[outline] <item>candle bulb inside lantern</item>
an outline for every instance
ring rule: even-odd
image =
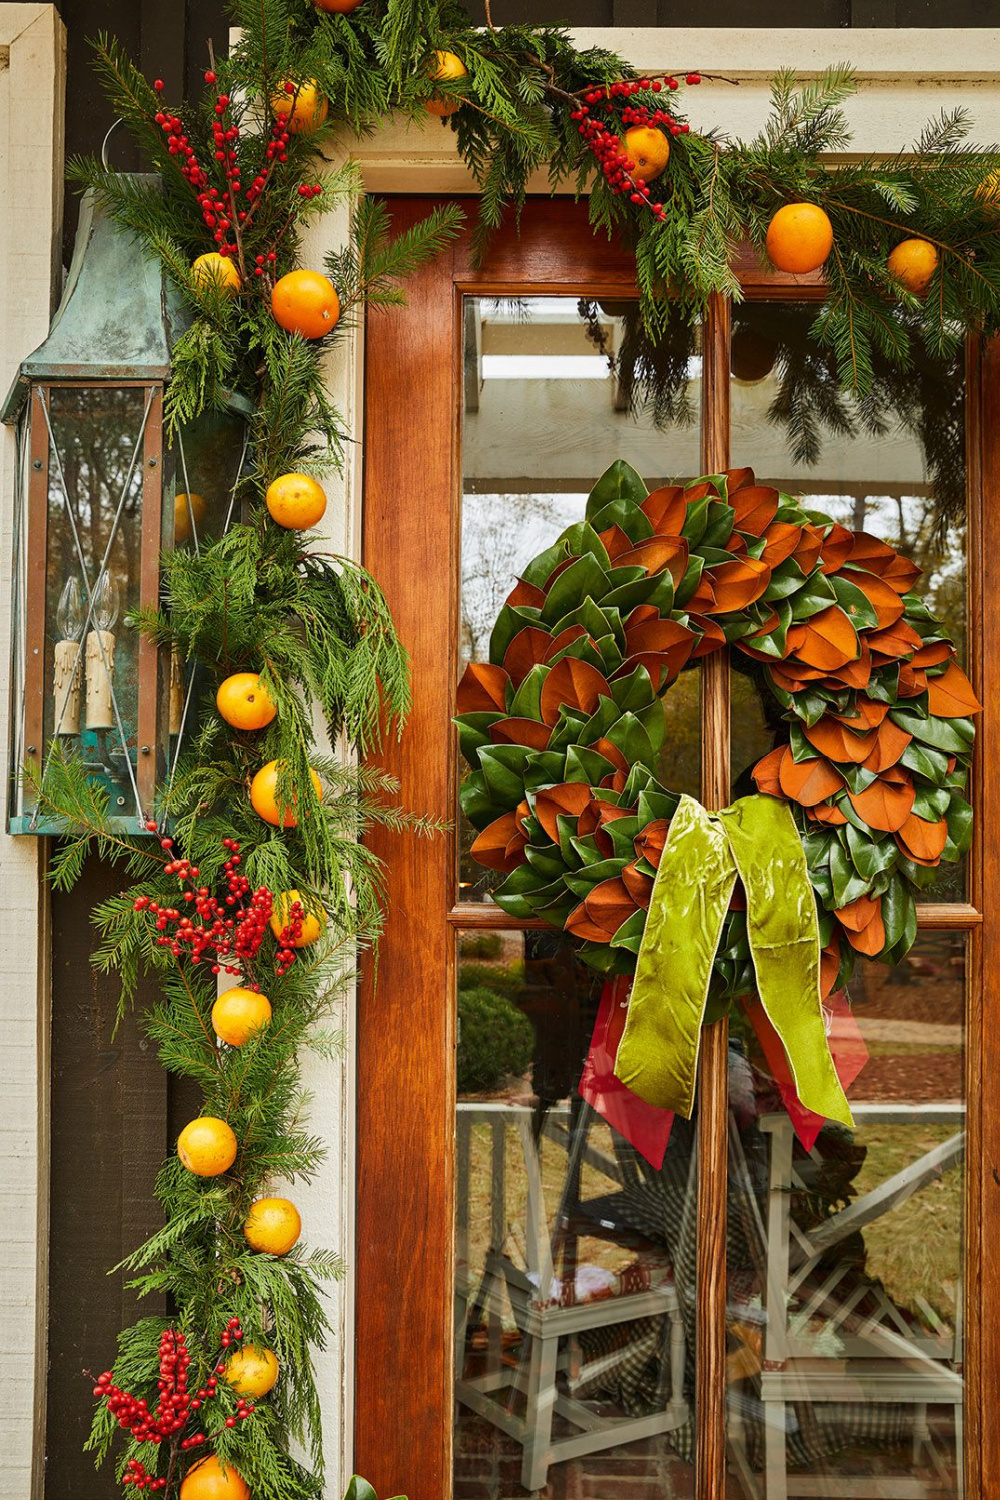
[[[117,585],[105,568],[100,574],[95,585],[91,619],[94,626],[88,633],[86,644],[86,723],[88,729],[105,729],[114,727],[112,685],[116,639],[112,631],[119,614],[119,594]]]
[[[84,619],[80,586],[76,575],[71,575],[64,585],[57,608],[56,621],[58,636],[54,649],[53,673],[54,733],[64,735],[77,735],[79,730],[82,667],[80,642],[83,631]]]

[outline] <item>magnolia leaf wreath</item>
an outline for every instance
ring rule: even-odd
[[[741,997],[781,1044],[798,1102],[817,1115],[851,1121],[824,1026],[824,1007],[850,976],[857,954],[897,964],[916,938],[915,893],[930,884],[941,861],[958,862],[971,841],[971,809],[965,796],[979,702],[955,658],[955,647],[913,589],[921,571],[879,538],[843,526],[740,469],[649,491],[634,469],[618,460],[589,495],[585,517],[529,563],[496,617],[487,663],[470,663],[458,689],[459,742],[471,769],[461,789],[462,810],[478,833],[471,852],[479,863],[507,876],[492,897],[509,915],[542,920],[579,940],[579,957],[621,985],[635,975],[613,1071],[641,1101],[691,1116],[700,1027]],[[716,814],[661,784],[655,772],[667,730],[665,693],[683,670],[729,644],[771,705],[779,743],[751,769],[755,792]]]

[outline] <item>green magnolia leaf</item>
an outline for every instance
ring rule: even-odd
[[[961,793],[953,792],[946,816],[950,843],[954,848],[958,857],[966,854],[971,846],[973,827],[973,810]]]
[[[626,816],[612,821],[604,826],[610,836],[616,857],[620,857],[627,863],[634,859],[634,839],[642,829],[637,817]]]
[[[640,910],[633,913],[618,929],[611,940],[611,947],[625,950],[637,954],[640,948],[647,915],[645,911]]]
[[[805,576],[794,559],[788,558],[772,571],[770,582],[762,597],[763,602],[770,604],[795,595],[803,589],[805,582]]]
[[[372,1485],[359,1475],[352,1475],[344,1495],[344,1500],[378,1500],[376,1492]]]
[[[550,627],[589,596],[598,601],[608,590],[608,575],[595,558],[588,553],[578,558],[552,583],[541,611],[541,621]]]
[[[520,578],[537,588],[544,588],[555,569],[571,554],[561,537],[557,542],[539,554],[524,568]]]
[[[931,822],[936,822],[949,811],[950,795],[948,789],[919,786],[916,790],[912,811],[917,816]]]
[[[654,692],[649,674],[645,666],[639,665],[626,677],[617,679],[610,684],[615,701],[623,713],[628,712],[637,713],[658,701]]]
[[[838,909],[845,906],[871,891],[871,880],[865,878],[858,873],[847,852],[838,841],[831,845],[829,860],[829,866],[834,900]]]
[[[584,747],[573,745],[567,751],[565,761],[565,781],[570,782],[580,782],[593,787],[598,787],[603,779],[614,772],[614,766],[598,752]]]
[[[623,857],[603,858],[600,862],[585,866],[565,876],[565,883],[568,888],[579,900],[583,900],[593,888],[605,880],[619,877],[627,859]]]
[[[623,650],[625,646],[625,634],[619,611],[615,609],[606,611],[588,595],[581,601],[577,600],[572,608],[551,626],[553,637],[573,626],[580,625],[595,642],[609,633],[616,637]]]
[[[519,745],[495,745],[480,751],[480,764],[486,787],[493,799],[507,809],[515,808],[524,797],[524,770],[533,753],[528,747]]]
[[[682,608],[690,599],[697,589],[701,579],[705,564],[703,559],[698,553],[690,556],[687,568],[679,586],[676,590],[674,603],[677,608]]]
[[[491,795],[481,773],[473,773],[462,782],[459,792],[460,807],[464,815],[474,828],[481,830],[510,810],[510,805],[498,803]]]
[[[826,579],[835,594],[836,601],[848,616],[856,630],[877,628],[878,623],[878,613],[861,589],[843,577],[833,576]]]
[[[889,711],[892,720],[920,741],[942,751],[960,754],[968,752],[974,740],[975,732],[971,719],[948,719],[933,717],[923,717],[915,710],[898,707]]]
[[[872,830],[865,834],[849,823],[842,831],[852,863],[860,876],[869,880],[889,869],[898,861],[898,847],[890,835],[876,841]]]
[[[595,865],[603,861],[605,857],[604,853],[598,848],[595,836],[591,834],[585,837],[575,836],[570,840],[574,851],[578,858],[579,865]]]
[[[460,750],[464,758],[473,765],[478,763],[478,750],[483,746],[490,743],[489,727],[503,716],[495,712],[479,712],[467,714],[455,719],[458,730]]]
[[[525,856],[528,862],[536,872],[550,882],[566,875],[566,862],[560,851],[561,847],[550,842],[543,846],[529,844],[525,850]]]
[[[616,608],[623,617],[640,605],[650,604],[656,607],[661,615],[668,616],[674,604],[674,588],[672,576],[666,569],[651,578],[644,573],[629,582],[616,583],[601,600],[602,609]],[[623,569],[613,571],[623,573],[636,571]]]
[[[663,791],[651,789],[640,793],[637,802],[638,817],[641,825],[645,827],[648,823],[662,819],[671,820],[679,803],[679,796]]]
[[[654,535],[654,528],[643,511],[632,501],[619,498],[608,504],[590,518],[591,525],[596,532],[602,532],[616,525],[628,536],[633,543],[637,543]]]
[[[560,784],[567,779],[565,775],[565,752],[557,749],[533,755],[525,767],[525,791],[537,791],[549,786]]]
[[[898,945],[904,953],[911,947],[917,933],[917,922],[914,898],[901,878],[895,876],[890,881],[882,899],[881,913],[886,935],[886,948],[895,949]]]
[[[616,719],[618,711],[612,699],[601,696],[598,712],[590,720],[580,711],[563,706],[552,732],[549,743],[549,751],[565,751],[572,743],[589,744],[600,736],[589,733],[589,725],[603,711]]]
[[[708,523],[711,501],[709,496],[688,505],[686,517],[680,534],[687,538],[692,549],[696,548],[703,540]]]
[[[540,697],[543,684],[550,668],[549,664],[536,664],[527,674],[515,692],[510,704],[509,717],[526,718],[541,721]]]
[[[914,740],[903,753],[900,763],[936,785],[942,784],[947,773],[948,755],[942,751],[935,750]]]
[[[702,552],[705,547],[724,548],[732,536],[735,514],[732,506],[727,503],[711,501],[708,507],[706,524],[699,548]],[[726,553],[727,560],[732,556]]]
[[[814,575],[795,595],[791,602],[794,621],[800,622],[824,611],[837,601],[831,580],[822,575]]]
[[[567,548],[570,555],[590,555],[597,561],[603,572],[607,573],[611,567],[611,560],[595,528],[585,521],[573,524],[562,535],[561,540]]]
[[[618,459],[605,470],[591,491],[586,505],[586,516],[588,520],[597,515],[608,504],[623,497],[639,506],[649,493],[643,480],[634,468],[625,461]]]
[[[655,754],[648,735],[642,723],[631,713],[624,715],[607,733],[607,738],[622,751],[627,761],[632,765],[640,763],[652,771],[655,765]]]

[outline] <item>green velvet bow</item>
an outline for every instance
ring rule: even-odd
[[[820,986],[820,944],[815,900],[799,835],[786,802],[753,794],[718,812],[709,812],[690,796],[681,797],[659,865],[643,935],[626,1023],[615,1065],[616,1076],[643,1100],[689,1118],[692,1112],[701,1029],[723,921],[739,876],[746,894],[748,937],[760,1001],[783,1046],[799,1101],[817,1114],[852,1125],[852,1116],[831,1057],[823,1019]]]

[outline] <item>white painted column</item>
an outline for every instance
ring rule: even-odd
[[[3,1227],[0,1249],[0,1492],[6,1500],[34,1500],[41,1492],[44,1450],[46,1341],[47,1333],[49,934],[47,893],[42,889],[43,841],[32,837],[11,838],[4,831],[6,805],[0,831],[0,1012],[3,1018],[3,1045],[0,1049],[0,1222]],[[0,284],[0,399],[5,396],[19,363],[47,334],[57,280],[62,223],[65,31],[53,5],[0,3]],[[8,770],[14,460],[14,432],[0,427],[0,746],[0,763]]]

